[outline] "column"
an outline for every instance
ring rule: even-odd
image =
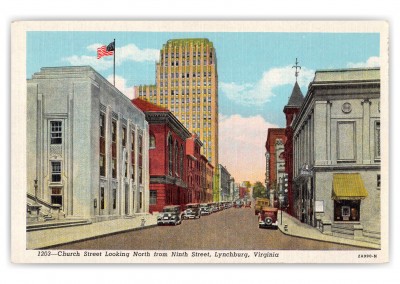
[[[315,134],[315,142],[314,146],[315,160],[315,165],[327,165],[327,145],[326,141],[327,137],[326,132],[327,134],[327,113],[326,115],[327,107],[327,101],[316,101],[315,104],[315,122],[318,124],[314,127],[319,130]]]
[[[326,109],[326,147],[327,163],[328,165],[332,164],[332,160],[331,155],[332,151],[331,138],[331,110],[332,102],[328,101],[327,100]]]
[[[370,109],[371,101],[368,99],[366,99],[362,101],[361,102],[363,109],[362,130],[362,163],[365,164],[371,164],[370,149]],[[356,138],[357,140],[357,136],[356,134]]]

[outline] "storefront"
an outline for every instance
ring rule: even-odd
[[[333,181],[332,198],[334,202],[334,222],[360,222],[360,210],[361,200],[367,197],[368,193],[365,187],[362,179],[360,173],[354,173],[342,174],[334,173],[333,176]]]

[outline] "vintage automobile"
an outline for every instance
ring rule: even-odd
[[[255,209],[255,215],[258,215],[263,207],[268,207],[270,206],[270,202],[268,198],[258,198],[260,197],[256,198],[254,207]]]
[[[262,207],[259,214],[259,228],[271,228],[276,229],[278,228],[278,224],[277,215],[278,210],[277,208],[267,207]]]
[[[210,215],[212,213],[212,209],[210,204],[206,203],[202,203],[201,205],[200,203],[200,213],[202,216],[205,215]]]
[[[158,215],[157,220],[157,224],[160,225],[170,224],[174,225],[181,224],[182,220],[182,216],[181,207],[178,205],[170,205],[164,207],[162,212]]]
[[[239,199],[240,200],[236,200],[234,204],[235,209],[236,208],[240,208],[243,207],[243,201]]]
[[[185,209],[183,213],[183,218],[186,219],[191,219],[200,218],[201,216],[200,208],[200,204],[196,203],[190,203],[185,206]]]
[[[209,204],[211,208],[212,213],[214,213],[218,211],[218,208],[217,203],[213,202],[214,203],[209,203]]]

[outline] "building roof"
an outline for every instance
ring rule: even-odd
[[[380,67],[374,68],[353,68],[343,69],[321,70],[317,70],[315,73],[315,77],[312,83],[327,82],[342,82],[357,81],[361,81],[380,80]]]
[[[292,91],[292,93],[286,106],[284,107],[300,107],[302,104],[304,100],[304,97],[298,84],[297,81],[296,81]]]
[[[183,139],[185,140],[192,137],[192,135],[188,129],[167,109],[144,100],[139,98],[136,98],[131,101],[134,106],[135,106],[145,113],[145,117],[149,124],[167,124],[177,134]]]
[[[173,46],[179,46],[191,44],[197,45],[200,44],[208,45],[212,47],[213,45],[213,43],[206,38],[184,38],[182,39],[174,39],[168,40],[166,44],[164,45],[168,46],[172,45]]]
[[[135,105],[144,112],[169,112],[169,110],[160,106],[154,104],[145,100],[138,98],[134,98],[136,99],[132,99],[132,103]]]
[[[299,113],[293,121],[292,125],[295,135],[299,124],[300,126],[309,114],[310,108],[308,106],[318,100],[326,101],[334,98],[337,99],[379,98],[380,96],[380,67],[374,68],[348,68],[344,69],[316,70],[314,80],[309,85],[307,93]]]

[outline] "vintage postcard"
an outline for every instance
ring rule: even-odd
[[[383,21],[270,21],[137,21],[126,22],[44,21],[12,23],[11,117],[12,185],[11,256],[14,263],[384,263],[389,261],[388,152],[389,98],[388,53],[389,25]]]

